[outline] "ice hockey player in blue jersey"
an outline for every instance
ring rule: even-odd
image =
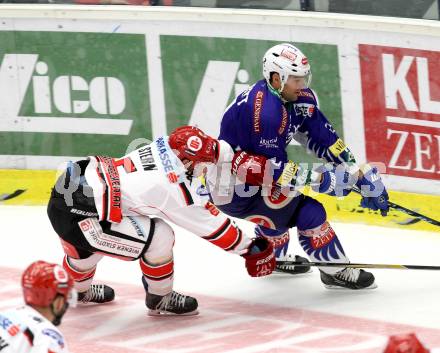
[[[239,95],[227,109],[222,119],[219,139],[227,142],[233,148],[232,173],[245,183],[244,190],[265,184],[269,164],[273,187],[270,194],[264,197],[264,186],[252,195],[235,191],[228,202],[217,202],[217,206],[228,215],[256,222],[255,234],[272,239],[278,260],[308,261],[303,258],[287,254],[290,228],[296,227],[300,244],[311,260],[344,263],[350,262],[337,236],[327,220],[326,212],[322,204],[314,199],[299,193],[285,194],[282,190],[296,184],[313,184],[313,190],[335,196],[347,195],[355,185],[362,190],[361,206],[374,210],[379,210],[384,217],[388,211],[388,196],[377,169],[367,165],[358,167],[352,153],[339,137],[329,121],[319,109],[315,93],[308,87],[311,79],[311,71],[307,57],[297,48],[290,44],[279,44],[269,49],[263,57],[263,72],[264,78]],[[374,275],[364,270],[349,268],[321,267],[321,280],[327,288],[343,287],[353,289],[376,288]],[[300,167],[288,158],[286,149],[293,138],[327,164],[318,174]],[[310,268],[288,267],[278,269],[297,273]],[[245,169],[244,176],[237,175]]]

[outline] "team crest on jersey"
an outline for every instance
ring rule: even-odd
[[[314,104],[306,103],[297,103],[299,104],[294,104],[295,114],[301,116],[305,118],[310,117],[308,118],[312,117],[313,114],[315,109],[315,105]]]
[[[252,215],[245,218],[245,220],[247,220],[251,222],[267,228],[276,229],[274,222],[268,217],[261,215]]]
[[[289,197],[285,195],[279,187],[273,187],[269,196],[263,196],[263,199],[265,203],[269,208],[274,209],[280,209],[284,207],[290,203],[293,199],[292,197]]]
[[[264,93],[262,91],[258,91],[255,97],[254,104],[254,111],[253,124],[254,132],[260,132],[261,130],[260,122],[261,120],[261,109],[262,109]]]

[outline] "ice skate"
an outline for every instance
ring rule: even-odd
[[[197,309],[198,303],[196,299],[190,296],[187,296],[174,291],[164,296],[147,293],[146,298],[146,305],[149,310],[148,314],[152,316],[172,315],[177,316],[184,316],[197,315],[198,313]]]
[[[332,275],[328,274],[320,270],[321,274],[321,280],[326,288],[331,289],[342,289],[344,288],[356,290],[363,289],[372,289],[377,288],[373,274],[364,270],[355,268],[345,268]]]
[[[291,262],[309,263],[309,260],[303,257],[297,255],[285,254],[287,255],[281,256],[276,259],[277,263],[276,267],[274,271],[279,273],[300,274],[308,273],[312,271],[310,266],[296,266],[291,264]]]
[[[106,285],[100,284],[92,284],[87,291],[78,293],[78,302],[85,304],[88,303],[104,303],[109,302],[114,300],[115,296],[114,290],[110,287]]]

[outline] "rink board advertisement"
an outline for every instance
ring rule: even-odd
[[[367,160],[384,161],[387,167],[387,173],[390,174],[420,178],[440,180],[440,68],[438,64],[440,60],[440,52],[368,45],[360,45],[359,53],[361,68],[365,130]]]
[[[274,41],[224,38],[212,38],[188,36],[168,36],[164,35],[160,37],[164,83],[165,102],[167,115],[167,130],[171,131],[177,127],[186,124],[196,125],[212,136],[218,136],[222,114],[233,99],[240,93],[247,89],[254,83],[262,78],[261,59],[267,49],[279,43]],[[340,89],[339,84],[338,54],[336,45],[321,45],[306,43],[295,43],[308,57],[311,62],[322,63],[314,66],[313,86],[320,99],[319,103],[322,108],[332,119],[332,123],[339,135],[343,138]],[[293,160],[300,162],[314,160],[305,151],[302,146],[289,146],[289,152]]]
[[[83,12],[69,8],[57,13],[58,18],[48,17],[51,13],[29,5],[26,17],[21,10],[3,19],[0,26],[0,169],[56,169],[60,162],[95,154],[118,156],[125,154],[131,141],[141,138],[148,139],[165,134],[181,124],[196,124],[212,135],[217,135],[222,113],[234,97],[262,77],[261,58],[268,47],[281,42],[292,42],[305,52],[312,67],[313,78],[311,87],[318,95],[320,107],[360,162],[371,161],[385,163],[387,185],[394,190],[440,194],[439,140],[439,114],[440,96],[438,68],[440,36],[430,34],[430,28],[418,29],[417,34],[407,33],[408,26],[385,24],[382,32],[376,25],[367,30],[368,21],[344,19],[332,22],[301,18],[299,14],[282,12],[260,17],[254,12],[239,17],[218,15],[222,10],[173,9],[168,17],[154,9],[141,8],[135,13],[122,11],[116,6],[104,14],[98,7]],[[293,145],[289,149],[289,157],[297,161],[315,160],[301,147]]]
[[[0,113],[0,150],[3,155],[80,156],[92,154],[116,155],[124,152],[127,146],[134,138],[142,136],[151,138],[146,62],[146,53],[144,36],[135,34],[114,34],[110,36],[100,33],[10,32],[0,32]]]

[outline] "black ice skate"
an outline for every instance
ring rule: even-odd
[[[100,284],[92,284],[87,291],[78,293],[78,302],[85,303],[83,304],[90,303],[104,303],[109,302],[114,300],[115,296],[114,290],[110,287],[106,285]]]
[[[333,275],[328,274],[320,270],[321,274],[321,280],[326,288],[331,289],[340,289],[344,288],[356,290],[363,289],[373,289],[377,287],[374,276],[372,273],[365,271],[361,269],[353,268],[345,268]]]
[[[149,310],[148,314],[152,316],[173,315],[185,316],[194,315],[198,315],[197,306],[198,308],[198,303],[196,299],[190,296],[186,296],[173,291],[165,296],[154,295],[156,294],[147,293],[146,298],[146,305]]]
[[[297,266],[290,264],[293,262],[307,263],[310,261],[305,258],[298,255],[293,256],[289,254],[284,256],[283,256],[276,259],[277,263],[276,267],[274,271],[281,273],[298,274],[302,274],[307,273],[312,271],[310,266]]]

